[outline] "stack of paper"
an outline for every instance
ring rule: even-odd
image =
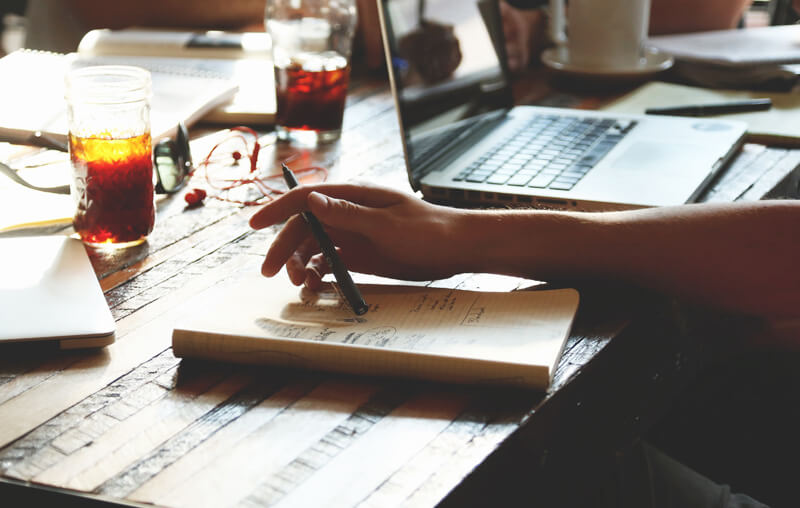
[[[154,140],[173,135],[179,122],[189,125],[197,121],[210,111],[231,100],[237,90],[235,82],[205,73],[194,73],[181,68],[176,69],[165,65],[149,65],[143,60],[82,59],[76,54],[65,55],[29,50],[18,50],[0,59],[0,76],[4,76],[3,92],[0,96],[0,136],[3,140],[23,143],[35,132],[40,131],[55,139],[65,143],[68,131],[64,93],[64,77],[69,69],[78,66],[125,63],[144,67],[151,71],[153,95],[151,103],[151,130]]]
[[[675,56],[676,64],[672,71],[673,75],[691,84],[716,88],[753,89],[784,91],[789,91],[798,83],[797,73],[792,64],[800,63],[800,25],[787,25],[658,36],[649,38],[648,45]]]
[[[712,31],[649,37],[648,45],[673,55],[676,59],[717,64],[744,66],[772,64],[800,63],[800,25],[786,25],[740,29]]]
[[[156,66],[224,77],[236,83],[238,91],[232,100],[212,110],[204,117],[204,121],[234,125],[271,125],[274,121],[276,109],[273,66],[271,56],[271,41],[268,34],[261,32],[247,32],[243,33],[176,31],[132,28],[121,30],[98,29],[90,31],[81,41],[77,53],[84,59],[104,59],[119,63],[129,63],[149,68]]]

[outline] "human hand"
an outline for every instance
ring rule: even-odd
[[[270,246],[262,267],[262,274],[273,277],[285,264],[290,280],[296,285],[304,284],[313,289],[319,288],[321,278],[329,269],[310,230],[299,213],[308,209],[317,217],[336,246],[343,263],[352,271],[408,280],[430,280],[444,278],[468,270],[465,253],[470,251],[462,242],[467,236],[467,225],[463,219],[469,212],[433,205],[411,195],[385,188],[347,184],[320,184],[298,187],[266,205],[251,218],[250,224],[255,230],[287,221]]]

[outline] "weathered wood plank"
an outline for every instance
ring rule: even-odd
[[[158,266],[170,260],[183,260],[185,265],[190,263],[192,257],[197,259],[217,248],[239,235],[240,231],[233,234],[221,234],[225,224],[219,225],[219,221],[215,221],[211,225],[200,227],[201,222],[197,222],[194,216],[195,210],[187,210],[185,219],[193,224],[193,229],[188,230],[171,220],[168,224],[160,224],[160,227],[176,231],[186,231],[186,237],[175,240],[161,249],[151,251],[146,258],[134,264],[113,272],[100,280],[101,288],[106,292],[148,271],[152,271]],[[233,222],[238,226],[245,220],[231,216],[231,211],[224,212],[220,210],[216,214],[225,215],[220,221]],[[214,245],[202,245],[212,239],[214,240]]]
[[[433,506],[437,504],[498,446],[505,439],[517,428],[518,424],[514,423],[498,423],[486,426],[481,432],[459,448],[450,451],[454,452],[451,457],[405,500],[397,506]]]
[[[0,470],[10,470],[28,459],[31,455],[47,448],[63,435],[67,435],[84,421],[105,408],[113,406],[127,399],[128,395],[136,392],[152,382],[162,391],[172,389],[173,383],[160,383],[161,372],[174,368],[176,362],[170,353],[157,356],[100,390],[35,429],[0,452]],[[17,475],[26,478],[31,476]]]
[[[45,359],[34,368],[26,372],[21,372],[4,384],[0,385],[0,404],[5,402],[46,380],[76,361],[79,357],[80,353],[66,353],[54,355],[54,357]]]
[[[49,421],[3,451],[2,457],[16,454],[16,450],[35,449],[37,453],[47,453],[50,448],[67,455],[93,443],[97,438],[119,423],[119,419],[107,414],[109,410],[126,400],[128,395],[143,391],[149,393],[156,400],[172,387],[162,387],[153,381],[158,372],[152,369],[162,367],[175,371],[174,363],[164,363],[166,353],[148,362]],[[21,461],[6,460],[8,467],[7,476],[27,481],[53,465],[58,461],[52,461],[46,464],[40,462],[35,470]],[[131,397],[130,404],[134,404],[136,397]]]
[[[388,506],[399,506],[441,469],[445,467],[454,451],[462,448],[478,435],[485,425],[483,421],[466,421],[458,418],[448,426],[425,447],[389,477],[373,492],[361,502],[356,505],[362,508]]]
[[[431,473],[423,482],[419,484],[407,498],[400,500],[399,494],[405,494],[409,486],[399,490],[396,506],[432,506],[438,503],[470,473],[488,457],[501,443],[515,432],[536,406],[545,399],[545,394],[520,391],[510,392],[503,390],[477,390],[469,407],[442,434],[441,441],[433,442],[434,447],[442,442],[441,449],[423,450],[423,453],[432,453],[433,460],[442,462],[437,468],[420,467],[415,474],[417,478],[430,471]],[[461,444],[460,432],[473,433],[465,443]],[[453,438],[459,439],[459,446],[447,446],[446,441]],[[408,464],[413,467],[418,461],[412,461]],[[377,495],[385,494],[378,490]]]
[[[252,381],[246,388],[207,413],[157,448],[147,454],[143,454],[141,458],[122,473],[111,478],[96,489],[98,493],[117,498],[122,499],[186,454],[217,433],[223,432],[226,427],[239,419],[248,411],[276,393],[285,383],[285,377],[259,375],[253,372],[256,369],[246,369],[252,376]],[[198,368],[198,375],[205,375],[206,369]]]
[[[377,423],[359,439],[343,450],[309,478],[283,497],[276,506],[284,507],[301,506],[352,506],[372,493],[388,476],[401,467],[440,433],[466,406],[468,399],[464,393],[434,390],[423,393],[401,406]]]
[[[294,459],[297,455],[347,418],[376,391],[376,386],[333,380],[324,383],[297,401],[283,401],[290,403],[290,407],[267,408],[269,419],[259,422],[246,422],[252,430],[249,435],[239,435],[240,440],[234,444],[226,440],[223,448],[215,446],[217,440],[211,440],[188,454],[161,474],[170,476],[169,481],[159,481],[159,475],[148,485],[130,496],[133,500],[178,506],[192,507],[230,505],[247,495],[251,486],[256,485],[259,479],[279,470]],[[185,466],[192,470],[191,476],[186,476]],[[197,470],[198,461],[206,466]],[[175,479],[186,480],[176,484],[172,483]],[[208,451],[215,452],[212,457],[208,457]]]
[[[57,374],[49,377],[34,387],[0,405],[0,446],[4,446],[55,416],[62,411],[106,386],[127,372],[170,347],[172,324],[180,312],[188,312],[185,303],[190,296],[215,283],[244,265],[247,259],[234,258],[200,277],[193,278],[183,287],[160,299],[157,305],[147,307],[130,319],[123,319],[118,323],[117,332],[118,341],[103,350],[84,354],[82,358]]]
[[[197,473],[215,462],[229,450],[232,449],[305,395],[313,388],[317,380],[313,377],[294,383],[290,383],[241,415],[241,416],[174,460],[166,468],[160,468],[152,474],[132,492],[127,495],[128,499],[151,503],[155,503],[180,486],[188,484]]]
[[[91,491],[158,446],[244,387],[249,381],[248,376],[234,375],[221,381],[210,377],[199,377],[171,392],[153,404],[97,436],[91,446],[83,447],[64,460],[42,472],[33,478],[35,482],[80,490]]]
[[[410,386],[391,382],[388,387],[381,389],[344,421],[329,432],[316,443],[304,451],[280,471],[262,481],[247,498],[242,500],[241,506],[266,506],[275,504],[282,497],[302,483],[341,451],[351,445],[389,413],[411,397],[415,390]]]

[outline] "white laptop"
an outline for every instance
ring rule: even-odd
[[[409,178],[413,188],[432,201],[454,204],[501,206],[523,206],[583,210],[611,210],[681,204],[694,201],[742,145],[746,129],[745,123],[715,119],[616,114],[560,108],[513,106],[498,7],[494,0],[425,0],[379,0],[380,17],[391,84],[398,111]]]
[[[38,341],[55,341],[62,348],[80,348],[101,347],[114,342],[115,323],[85,249],[80,240],[62,236],[0,238],[0,345],[7,342]]]

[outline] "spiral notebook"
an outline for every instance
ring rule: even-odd
[[[78,66],[110,64],[135,64],[151,71],[153,95],[151,102],[151,132],[154,140],[173,135],[179,122],[191,125],[217,107],[230,101],[239,88],[233,81],[208,73],[195,72],[179,66],[166,65],[155,59],[121,60],[108,57],[81,57],[76,54],[60,54],[22,49],[0,58],[0,74],[3,78],[2,91],[0,95],[0,141],[26,143],[37,131],[61,143],[66,143],[67,131],[66,103],[64,97],[64,76],[69,69]]]
[[[211,73],[233,81],[240,87],[232,100],[212,110],[204,117],[204,121],[228,125],[273,125],[276,111],[276,99],[274,91],[274,76],[271,52],[271,39],[266,32],[247,32],[176,30],[133,27],[119,30],[102,29],[91,30],[82,38],[77,51],[81,57],[91,58],[100,57],[136,64],[142,61],[147,65],[164,65],[174,68],[183,68],[191,72]]]

